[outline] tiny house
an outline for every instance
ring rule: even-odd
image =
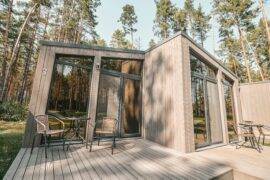
[[[179,151],[187,153],[203,147],[221,143],[225,144],[236,139],[236,131],[233,126],[239,121],[241,114],[239,110],[238,80],[236,76],[221,63],[184,33],[178,33],[172,37],[145,51],[112,48],[70,44],[57,42],[40,41],[40,53],[35,73],[29,109],[30,113],[25,132],[24,147],[30,146],[35,128],[33,116],[41,114],[55,113],[65,117],[72,116],[87,116],[91,118],[91,124],[105,116],[115,117],[118,121],[117,132],[118,138],[133,137],[141,137]],[[85,127],[86,142],[91,138],[92,130],[89,125],[90,121]]]

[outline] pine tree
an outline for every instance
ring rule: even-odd
[[[132,5],[127,4],[121,9],[123,10],[120,19],[118,21],[122,23],[122,25],[123,29],[126,34],[130,34],[131,38],[131,41],[133,47],[134,45],[134,39],[133,35],[137,30],[134,26],[137,22],[137,15],[135,13],[134,6]]]
[[[239,34],[235,34],[239,37],[240,46],[241,44],[242,55],[246,69],[246,75],[249,83],[250,82],[252,81],[250,70],[250,63],[246,46],[244,39],[244,35],[253,25],[252,21],[256,15],[256,9],[253,8],[254,2],[251,0],[226,0],[222,2],[218,0],[214,0],[213,7],[214,5],[214,11],[218,16],[219,22],[224,26],[223,28],[231,29],[236,29],[238,33]]]
[[[194,0],[185,0],[184,5],[184,10],[186,13],[187,23],[187,27],[188,31],[191,35],[194,40],[195,37],[195,32],[194,32],[192,27],[194,26],[194,15],[195,11],[194,4]]]
[[[265,80],[266,76],[269,75],[269,70],[268,70],[270,66],[269,60],[268,47],[269,47],[267,37],[266,38],[267,34],[265,32],[266,28],[265,30],[264,20],[262,19],[261,19],[256,27],[255,27],[249,32],[247,37],[246,39],[248,46],[251,50],[252,51],[251,53],[255,62],[258,67],[261,79],[264,80]]]
[[[130,42],[126,39],[125,34],[122,30],[117,29],[113,34],[111,40],[110,44],[112,47],[119,48],[131,48],[131,46],[132,46]]]
[[[265,32],[267,36],[268,42],[268,53],[270,57],[270,32],[269,23],[267,19],[266,11],[265,10],[264,3],[263,1],[265,0],[259,0],[260,8],[261,11],[263,16],[263,20],[265,28]]]
[[[155,30],[155,34],[162,38],[163,39],[169,37],[171,30],[173,19],[174,14],[175,10],[175,6],[172,4],[170,0],[155,0],[156,6],[156,14],[154,22],[155,24],[154,28]]]
[[[196,9],[193,15],[194,21],[194,25],[192,27],[192,32],[194,32],[195,37],[196,37],[202,46],[204,46],[204,41],[205,41],[207,37],[207,33],[210,29],[210,25],[209,22],[211,18],[210,16],[205,14],[202,10],[201,4],[199,4],[199,6],[197,10]]]
[[[151,39],[149,42],[149,48],[151,48],[155,46],[156,44],[157,43],[153,40],[155,39]]]
[[[175,33],[179,31],[186,32],[187,32],[187,12],[185,10],[179,9],[175,9],[174,15],[173,17],[173,21],[172,28],[174,32]]]

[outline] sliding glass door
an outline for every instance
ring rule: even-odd
[[[223,138],[222,133],[222,129],[221,120],[219,99],[217,83],[212,82],[210,81],[206,81],[207,95],[208,108],[208,112],[209,116],[208,117],[210,126],[211,138],[211,143],[213,143],[213,144],[222,142]]]
[[[203,146],[209,144],[209,141],[208,136],[209,138],[208,132],[209,134],[207,118],[205,110],[206,103],[205,100],[205,91],[203,79],[192,77],[192,89],[193,109],[193,114],[195,141],[196,146]]]
[[[140,134],[141,122],[141,84],[139,80],[125,79],[124,78],[123,89],[123,94],[122,123],[122,135],[125,136]]]
[[[234,110],[233,93],[232,85],[229,81],[225,80],[223,80],[224,95],[225,101],[226,116],[227,120],[227,126],[228,130],[229,142],[237,141],[238,139],[236,127],[236,122]]]
[[[217,143],[221,143],[223,139],[222,132],[222,128],[221,121],[219,100],[218,89],[216,78],[215,71],[210,67],[195,56],[191,55],[191,61],[192,83],[192,93],[194,130],[195,146],[196,148],[203,147],[208,145]]]
[[[107,116],[116,118],[118,121],[118,135],[122,137],[137,136],[141,135],[141,79],[141,62],[137,61],[125,60],[103,59],[99,85],[98,100],[96,120],[102,120],[103,117]]]
[[[100,74],[99,86],[98,97],[96,115],[96,121],[101,121],[105,117],[111,117],[117,119],[119,119],[120,99],[120,87],[121,81],[119,77],[104,74]]]

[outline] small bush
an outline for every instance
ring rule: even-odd
[[[6,102],[0,103],[0,120],[9,121],[21,121],[26,119],[27,113],[27,108],[23,105],[18,104],[20,103],[13,102],[9,101],[11,102]]]

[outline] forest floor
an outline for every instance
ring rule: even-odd
[[[25,122],[12,122],[0,121],[0,179],[4,179],[3,178],[6,172],[16,156],[19,151],[21,147],[24,130],[25,126]]]

